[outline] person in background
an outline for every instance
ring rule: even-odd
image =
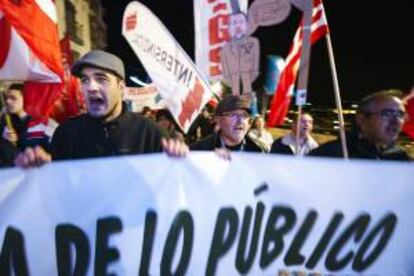
[[[200,140],[201,139],[214,132],[215,127],[215,123],[214,116],[211,114],[215,111],[210,111],[211,107],[207,106],[205,106],[202,110],[198,117],[196,119],[191,126],[188,132],[186,137],[189,144],[193,143]]]
[[[265,150],[252,141],[252,139],[247,136],[247,132],[249,131],[251,114],[250,105],[249,101],[243,96],[237,95],[231,95],[221,99],[217,106],[215,113],[215,120],[218,127],[218,131],[211,134],[202,139],[201,140],[190,145],[190,150],[196,150],[207,151],[219,149],[231,152],[234,151],[259,152],[265,152]]]
[[[263,117],[259,115],[258,115],[253,118],[251,130],[248,132],[248,136],[257,144],[267,152],[270,152],[271,146],[273,142],[273,138],[270,132],[268,132],[265,128],[265,123]]]
[[[183,143],[173,140],[162,140],[161,132],[155,123],[135,113],[130,112],[122,102],[125,74],[123,62],[117,56],[101,50],[93,50],[85,55],[72,66],[71,73],[81,79],[81,90],[84,95],[88,113],[70,119],[60,124],[53,135],[50,152],[45,151],[42,147],[27,148],[24,152],[20,153],[15,160],[16,165],[23,167],[31,167],[40,166],[53,160],[63,160],[89,158],[159,152],[163,150],[173,156],[184,156],[188,151],[188,147]]]
[[[185,139],[183,134],[178,130],[173,118],[171,114],[168,110],[164,109],[162,109],[157,111],[156,118],[156,122],[160,129],[161,129],[162,135],[163,137],[167,138],[176,139],[180,141],[184,142]]]
[[[144,106],[141,112],[141,115],[146,118],[154,120],[155,119],[154,116],[153,112],[149,106]]]
[[[311,135],[313,128],[313,118],[309,113],[304,113],[300,115],[299,142],[298,146],[296,141],[297,137],[297,127],[298,121],[297,117],[294,121],[290,132],[284,136],[276,140],[272,145],[271,149],[271,153],[285,154],[296,155],[306,155],[312,150],[318,147],[319,145],[316,141]]]
[[[400,98],[403,92],[397,90],[384,90],[372,94],[362,99],[359,105],[355,118],[355,125],[353,130],[346,135],[347,148],[349,158],[384,160],[394,160],[407,161],[413,159],[401,148],[396,144],[404,122],[407,116],[403,102]],[[336,139],[321,146],[310,153],[313,156],[339,157],[343,157],[342,147],[339,139]]]
[[[12,83],[4,93],[4,105],[5,110],[0,119],[0,131],[1,135],[0,140],[0,167],[13,166],[15,157],[16,157],[19,151],[24,150],[27,146],[34,145],[41,145],[46,148],[49,146],[49,137],[44,133],[32,137],[28,132],[29,127],[34,123],[32,117],[27,114],[24,109],[24,100],[23,89],[24,85],[19,83]]]
[[[24,103],[23,94],[23,84],[15,83],[10,85],[8,89],[4,93],[4,112],[0,119],[0,131],[1,135],[0,142],[0,167],[11,166],[13,165],[13,161],[18,151],[18,147],[21,146],[23,138],[27,129],[27,125],[30,118],[24,110],[23,107]]]

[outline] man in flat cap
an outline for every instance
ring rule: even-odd
[[[245,97],[238,95],[231,95],[224,98],[218,103],[215,114],[216,123],[219,129],[218,131],[189,146],[191,150],[199,150],[204,151],[220,149],[224,149],[228,151],[264,152],[264,150],[257,145],[246,135],[250,127],[250,121],[251,115],[250,104]]]
[[[56,130],[51,141],[51,152],[49,153],[39,147],[27,149],[16,158],[15,163],[21,167],[30,167],[42,165],[52,160],[78,159],[144,153],[161,152],[163,147],[168,154],[175,156],[185,155],[188,150],[186,145],[177,141],[163,140],[159,129],[155,123],[137,114],[128,111],[122,101],[125,75],[123,61],[116,56],[102,50],[92,50],[75,63],[71,70],[72,74],[78,77],[81,83],[81,89],[85,98],[88,113],[65,121]]]

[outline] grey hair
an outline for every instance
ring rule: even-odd
[[[363,98],[360,103],[357,110],[357,114],[362,114],[370,112],[373,104],[379,101],[386,100],[388,100],[394,98],[402,99],[403,95],[403,91],[396,89],[391,89],[387,90],[382,90],[369,95]]]

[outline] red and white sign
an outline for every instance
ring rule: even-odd
[[[183,131],[187,132],[189,128],[204,106],[212,96],[211,88],[200,73],[193,62],[182,48],[157,17],[146,7],[138,2],[130,2],[124,13],[122,33],[138,57],[157,88],[161,96],[165,101],[166,105],[176,121]]]
[[[55,6],[52,0],[40,0],[32,1],[24,0],[18,1],[0,0],[0,75],[0,80],[26,80],[52,83],[61,82],[63,74],[57,29],[57,22]]]
[[[143,107],[147,106],[153,110],[161,109],[165,108],[165,101],[156,99],[158,98],[158,92],[155,86],[151,85],[143,87],[126,87],[124,94],[124,100],[131,101],[132,105],[132,112],[142,112]]]
[[[207,77],[209,81],[217,81],[222,79],[221,56],[220,52],[225,43],[229,40],[228,25],[228,18],[232,11],[231,8],[230,1],[226,0],[194,0],[195,39],[195,57],[196,63],[201,72]],[[240,7],[243,12],[247,12],[248,0],[239,0]]]

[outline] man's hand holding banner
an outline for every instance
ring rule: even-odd
[[[184,159],[174,159],[161,155],[114,158],[54,163],[37,170],[22,171],[14,169],[0,171],[0,275],[9,275],[17,270],[32,275],[55,275],[59,274],[96,275],[112,274],[123,275],[279,275],[296,275],[300,273],[319,273],[326,275],[414,275],[414,264],[412,258],[414,234],[412,230],[414,186],[409,182],[412,177],[412,165],[395,162],[344,162],[340,160],[296,159],[279,156],[265,156],[258,154],[234,154],[231,162],[220,159],[212,153],[195,153]]]

